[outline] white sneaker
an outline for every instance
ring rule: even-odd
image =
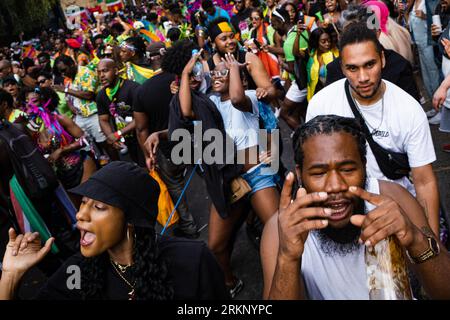
[[[435,116],[437,113],[437,111],[433,108],[431,109],[430,110],[426,112],[427,118],[431,118]]]
[[[440,124],[441,118],[441,112],[438,112],[437,114],[430,119],[429,120],[429,124],[433,125],[437,125]]]

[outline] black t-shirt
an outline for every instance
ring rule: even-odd
[[[167,129],[168,129],[169,111],[169,106],[173,95],[170,90],[170,84],[175,80],[175,76],[169,73],[163,72],[145,81],[140,87],[137,92],[135,102],[133,106],[135,112],[141,112],[146,114],[148,119],[148,126],[149,134]],[[170,157],[171,150],[174,143],[164,141],[160,141],[159,147],[165,156]]]
[[[223,273],[215,258],[207,248],[205,243],[200,241],[166,237],[159,238],[158,246],[160,257],[165,259],[168,267],[169,277],[174,289],[174,300],[215,300],[230,299],[225,286]],[[83,258],[79,252],[71,257],[52,275],[36,297],[37,299],[48,300],[77,300],[81,299],[80,289],[69,290],[66,283],[71,282],[73,271],[68,273],[68,267],[74,265],[80,265]],[[127,300],[131,289],[123,279],[121,279],[111,264],[108,264],[104,289],[102,293],[103,298],[109,300]],[[126,274],[130,271],[126,271],[125,278],[129,279]]]
[[[116,109],[118,114],[124,119],[127,117],[133,117],[133,107],[136,93],[139,87],[139,84],[133,81],[127,80],[123,80],[123,83],[116,94],[114,95],[113,100],[116,105]],[[96,99],[97,106],[99,115],[109,114],[112,118],[112,115],[109,108],[112,102],[109,98],[106,93],[106,89],[104,88],[98,92]]]

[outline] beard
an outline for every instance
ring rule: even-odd
[[[366,99],[370,99],[374,97],[377,94],[382,82],[382,79],[381,76],[373,91],[370,95],[366,95],[366,96],[360,94],[357,89],[350,84],[350,86],[355,93],[361,98]]]
[[[314,231],[316,234],[320,244],[321,249],[325,255],[330,256],[338,255],[343,256],[350,254],[358,250],[361,245],[359,244],[358,240],[361,232],[361,228],[356,226],[350,222],[342,228],[334,228],[328,225],[326,228]],[[359,214],[366,212],[365,204],[364,200],[358,198],[352,214]],[[366,187],[366,179],[362,185]]]

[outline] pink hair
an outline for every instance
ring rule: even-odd
[[[387,26],[387,24],[389,16],[389,12],[388,8],[385,3],[384,3],[380,1],[365,1],[367,2],[363,2],[363,5],[371,9],[376,16],[380,26],[381,31],[386,34],[388,33]]]

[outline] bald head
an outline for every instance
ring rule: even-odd
[[[12,66],[10,61],[8,60],[1,60],[0,63],[0,79],[3,79],[7,77],[8,76],[12,75]]]
[[[103,87],[112,87],[117,83],[118,75],[118,68],[116,63],[113,59],[106,58],[101,60],[100,61],[97,67],[98,76]]]
[[[116,68],[117,66],[116,62],[113,59],[109,58],[104,58],[99,61],[98,67]]]

